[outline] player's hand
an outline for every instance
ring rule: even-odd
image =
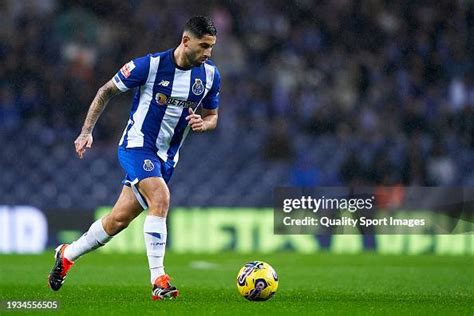
[[[205,125],[204,121],[201,116],[201,115],[194,113],[193,109],[191,108],[189,108],[189,114],[186,118],[187,121],[188,119],[188,123],[191,127],[194,132],[204,132],[205,130]]]
[[[81,160],[87,148],[91,148],[93,142],[93,138],[91,133],[81,133],[74,142],[76,151],[76,152]]]

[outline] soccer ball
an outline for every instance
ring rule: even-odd
[[[278,286],[278,277],[274,269],[267,263],[260,261],[253,261],[245,264],[240,270],[237,277],[237,287],[240,294],[250,301],[264,301],[269,299],[276,293]]]

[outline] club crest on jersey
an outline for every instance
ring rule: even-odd
[[[204,87],[203,83],[201,79],[196,78],[194,83],[192,87],[192,92],[196,95],[201,95],[204,91]]]
[[[168,97],[165,95],[161,93],[157,93],[155,96],[155,99],[157,103],[161,105],[165,105],[167,103]]]
[[[151,160],[147,159],[145,161],[144,159],[143,169],[146,171],[152,171],[154,169],[154,165]]]
[[[128,78],[131,74],[131,73],[136,66],[135,65],[133,61],[130,61],[121,68],[120,71],[125,78]]]

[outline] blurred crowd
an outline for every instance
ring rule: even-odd
[[[218,28],[218,40],[212,59],[218,64],[222,77],[221,108],[218,135],[223,139],[229,134],[243,132],[264,135],[261,156],[266,161],[284,161],[292,168],[294,185],[314,185],[355,183],[372,184],[443,185],[463,184],[468,173],[459,161],[474,162],[474,4],[469,0],[443,1],[410,1],[342,0],[320,1],[303,0],[225,1],[80,0],[70,1],[49,0],[33,1],[6,0],[0,2],[0,131],[35,129],[45,142],[57,142],[79,131],[87,109],[98,88],[113,76],[122,65],[132,58],[177,46],[180,40],[182,27],[190,15],[210,15]],[[311,161],[304,144],[299,147],[294,144],[298,138],[328,137],[336,144],[342,160],[335,168],[332,182],[320,177],[321,167]],[[125,125],[130,99],[131,95],[116,97],[101,119],[96,130],[96,139],[106,146],[115,145]]]

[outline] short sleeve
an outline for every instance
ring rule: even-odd
[[[148,77],[149,70],[150,66],[150,55],[145,56],[137,58],[130,61],[123,66],[116,74],[113,79],[114,83],[120,91],[124,92],[132,88],[143,85],[145,84]]]
[[[221,79],[220,80],[220,75],[216,67],[215,69],[213,83],[209,92],[203,100],[202,105],[203,103],[203,108],[208,109],[217,109],[219,106],[220,83]]]

